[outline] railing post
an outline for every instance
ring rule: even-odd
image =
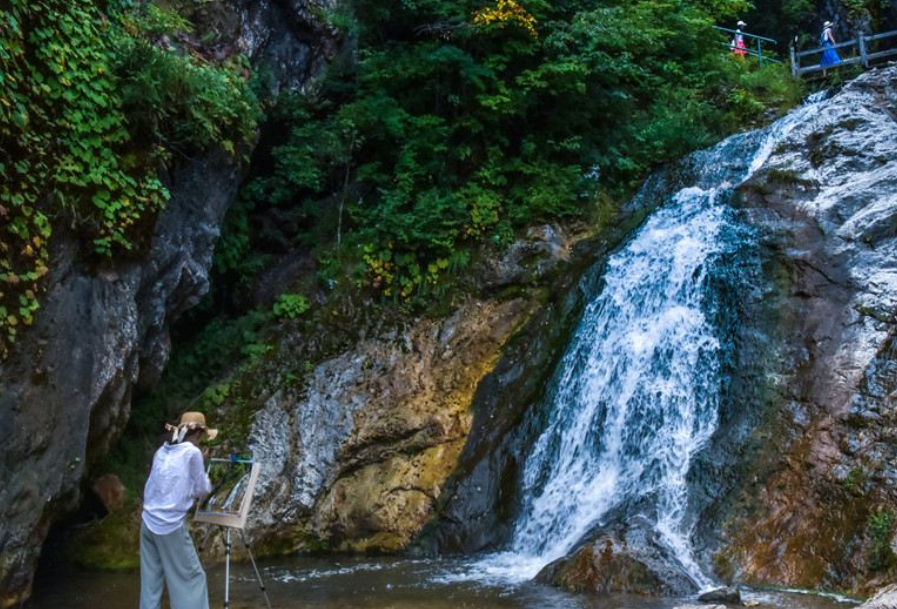
[[[762,68],[763,65],[762,42],[758,37],[756,40],[757,44],[759,63],[759,64]]]
[[[868,55],[866,44],[865,34],[861,29],[857,34],[858,47],[860,52],[861,62],[864,68],[867,69],[869,68],[869,64]]]
[[[797,79],[799,76],[799,68],[798,59],[796,55],[796,51],[794,43],[790,47],[790,51],[792,74],[793,78]]]

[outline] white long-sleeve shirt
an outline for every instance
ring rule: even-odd
[[[155,454],[151,473],[144,490],[144,498],[142,519],[150,531],[158,535],[170,534],[182,526],[194,501],[208,494],[211,490],[211,484],[204,468],[204,461],[200,449],[189,441],[177,444],[164,444]]]

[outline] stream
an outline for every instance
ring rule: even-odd
[[[471,562],[456,560],[294,558],[260,563],[274,609],[415,609],[423,607],[437,609],[671,609],[690,599],[659,599],[621,595],[604,596],[572,595],[547,586],[531,583],[509,584],[486,579],[478,581],[458,577],[458,573],[470,571]],[[138,573],[100,573],[79,571],[67,565],[45,565],[36,578],[33,597],[22,609],[133,609],[138,606],[139,578]],[[808,594],[773,592],[748,592],[744,598],[760,602],[760,609],[847,609],[854,606],[852,602]],[[249,564],[236,564],[232,577],[231,609],[264,609],[264,604]],[[222,564],[208,569],[211,607],[223,607],[224,571]]]

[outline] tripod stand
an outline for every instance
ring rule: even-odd
[[[271,609],[271,604],[261,575],[244,532],[249,510],[260,471],[260,464],[250,459],[243,459],[233,455],[228,459],[214,458],[210,460],[208,470],[210,478],[221,479],[205,502],[198,506],[194,520],[220,526],[224,532],[225,556],[225,588],[224,609],[230,609],[230,587],[231,529],[235,528],[239,530],[242,543],[250,559],[260,589],[264,597],[267,609]],[[212,471],[213,466],[218,466],[224,470],[213,476]],[[203,548],[208,540],[208,532],[203,544]]]
[[[224,609],[230,609],[230,576],[231,540],[231,527],[222,526],[225,531],[224,541],[225,545],[225,586]],[[264,597],[267,609],[272,609],[271,605],[261,573],[258,567],[245,536],[243,529],[239,529],[242,543],[249,556],[259,587]]]

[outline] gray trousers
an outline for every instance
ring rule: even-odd
[[[209,603],[206,576],[187,529],[186,525],[167,535],[155,535],[142,522],[140,544],[140,564],[141,580],[140,609],[160,609],[164,584],[167,584],[171,609],[209,609]]]

